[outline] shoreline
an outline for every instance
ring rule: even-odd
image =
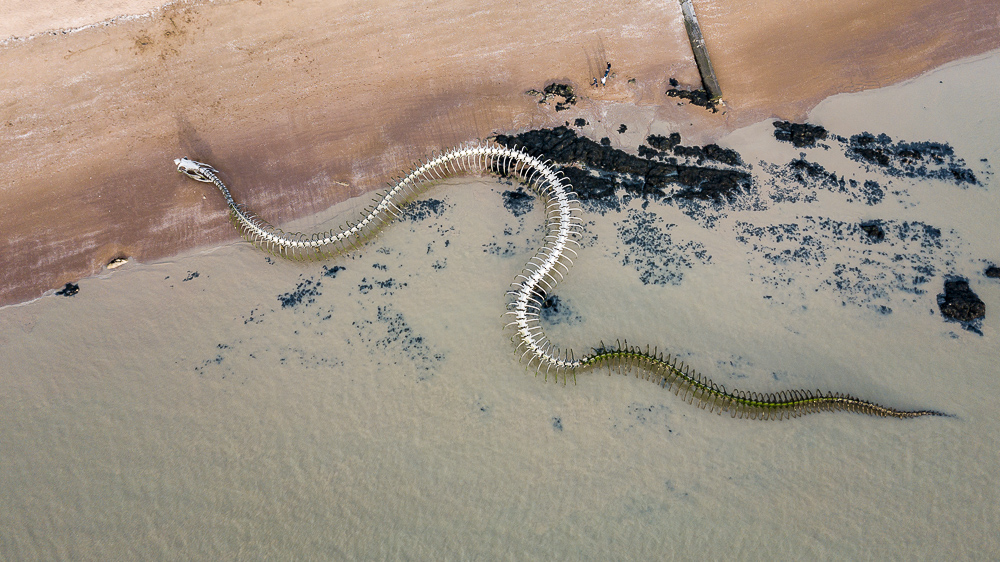
[[[0,129],[0,160],[17,164],[0,172],[3,254],[10,257],[0,280],[0,306],[30,301],[85,277],[101,273],[108,262],[121,255],[147,262],[235,239],[223,202],[173,171],[172,160],[180,155],[205,160],[222,170],[238,198],[276,224],[314,214],[334,204],[378,188],[412,162],[447,147],[480,138],[558,125],[581,118],[610,133],[630,116],[629,128],[664,123],[680,131],[688,143],[706,144],[737,128],[772,117],[798,120],[821,100],[858,84],[810,85],[822,98],[774,98],[766,88],[756,94],[735,78],[754,73],[754,62],[714,43],[727,41],[743,27],[718,15],[725,2],[698,2],[699,16],[728,105],[716,116],[665,95],[668,77],[692,87],[700,82],[677,3],[656,14],[631,14],[625,1],[580,19],[563,4],[528,22],[518,8],[494,5],[474,13],[455,4],[415,12],[410,47],[385,40],[402,27],[382,6],[360,11],[283,10],[237,2],[228,4],[170,4],[146,19],[132,19],[68,34],[45,35],[0,46],[15,100]],[[555,82],[573,85],[579,101],[563,112],[524,93]],[[952,56],[960,43],[977,55],[1000,46],[1000,38],[991,40],[913,46],[910,51]],[[881,71],[891,76],[918,68],[893,84],[925,73],[934,57]],[[587,86],[606,60],[614,64],[607,87]],[[475,41],[446,22],[463,21],[482,34]],[[343,56],[348,43],[378,57]],[[756,69],[769,68],[769,54],[757,52]],[[305,27],[294,38],[279,31],[296,25]],[[630,38],[609,31],[630,25]],[[325,31],[333,26],[347,31],[332,37]],[[499,19],[520,25],[495,25]]]

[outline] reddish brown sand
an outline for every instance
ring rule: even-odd
[[[579,116],[598,121],[610,103],[653,106],[670,120],[692,122],[707,138],[771,115],[798,120],[818,101],[834,93],[888,85],[954,59],[1000,47],[1000,6],[994,0],[865,2],[828,3],[776,0],[760,2],[700,1],[695,3],[727,104],[726,112],[714,115],[664,96],[668,76],[693,86],[699,80],[676,4],[618,0],[595,4],[563,1],[543,3],[445,0],[430,7],[421,2],[308,3],[280,2],[179,3],[148,18],[12,41],[0,48],[0,163],[0,256],[0,305],[27,300],[98,270],[120,254],[144,261],[234,237],[222,199],[210,188],[174,173],[172,159],[184,155],[207,161],[222,170],[236,197],[276,223],[306,215],[379,186],[428,152],[500,132],[557,124]],[[582,98],[576,108],[560,113],[523,92],[555,81],[573,84]],[[611,61],[614,73],[605,89],[588,86]]]

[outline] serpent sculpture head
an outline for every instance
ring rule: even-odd
[[[210,183],[214,181],[205,175],[201,169],[206,169],[214,173],[218,171],[206,164],[195,161],[186,157],[174,159],[174,163],[177,167],[178,172],[182,173],[191,178],[198,181]]]

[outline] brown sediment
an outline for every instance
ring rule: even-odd
[[[834,2],[819,0],[761,0],[750,2],[735,0],[694,0],[698,18],[729,112],[738,114],[740,124],[774,116],[793,121],[801,120],[820,100],[837,93],[858,91],[890,85],[920,74],[952,60],[1000,48],[1000,3],[993,0],[849,0]]]
[[[952,59],[998,47],[996,7],[987,2],[919,2],[830,4],[773,1],[751,8],[730,0],[696,1],[698,15],[729,110],[725,116],[701,115],[665,96],[667,77],[692,85],[699,80],[677,2],[652,6],[638,1],[521,3],[448,0],[428,6],[420,2],[371,2],[333,5],[259,2],[177,3],[148,18],[67,33],[46,34],[0,46],[0,78],[5,94],[0,106],[0,243],[0,305],[26,300],[100,270],[111,259],[122,254],[143,261],[234,238],[223,200],[207,186],[193,183],[173,171],[172,159],[183,155],[207,161],[222,170],[236,197],[275,223],[314,213],[337,202],[376,188],[428,152],[500,132],[560,124],[582,114],[595,121],[609,103],[646,105],[715,133],[773,115],[795,119],[828,94],[890,84]],[[523,93],[556,81],[572,84],[581,101],[562,113]],[[593,78],[602,76],[607,61],[614,65],[607,87],[590,87]]]
[[[523,93],[558,79],[587,93],[592,67],[614,59],[619,72],[637,78],[637,84],[610,86],[605,94],[628,100],[640,95],[655,97],[663,71],[684,73],[692,65],[684,54],[685,38],[674,6],[651,8],[627,0],[586,7],[565,2],[537,5],[502,2],[471,3],[454,0],[427,5],[418,1],[304,5],[266,2],[178,3],[149,18],[69,33],[46,34],[0,47],[0,79],[5,91],[0,124],[0,251],[5,263],[0,278],[0,304],[22,301],[100,270],[112,258],[122,253],[143,261],[234,238],[223,200],[207,186],[194,184],[174,171],[172,159],[185,155],[209,162],[222,171],[239,199],[277,223],[316,212],[337,202],[376,188],[429,152],[512,129],[561,123],[569,116]]]

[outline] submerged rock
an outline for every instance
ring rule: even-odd
[[[70,297],[76,295],[80,289],[78,284],[70,283],[66,283],[63,289],[60,290],[55,293],[57,295]]]
[[[828,132],[824,127],[805,123],[801,124],[784,121],[777,121],[772,124],[775,128],[774,135],[777,140],[786,142],[790,142],[797,147],[811,147],[816,146],[817,140],[826,140]]]
[[[707,91],[703,89],[693,90],[684,90],[673,88],[665,92],[668,96],[680,98],[686,100],[690,103],[708,109],[714,113],[717,113],[717,103],[711,97]]]
[[[533,89],[527,91],[526,94],[540,97],[539,103],[545,104],[556,97],[561,97],[563,101],[557,101],[555,105],[556,111],[561,111],[567,109],[576,103],[577,99],[572,86],[568,84],[553,83],[546,86],[541,92]]]
[[[870,221],[868,222],[860,223],[861,230],[873,241],[880,242],[885,239],[885,232],[881,225],[881,221]]]
[[[947,319],[962,323],[964,328],[981,334],[979,327],[981,321],[985,316],[985,304],[971,289],[967,279],[958,277],[947,278],[944,284],[944,293],[937,296],[937,301],[942,315]]]
[[[1000,278],[1000,268],[995,265],[990,265],[985,269],[984,274],[986,277],[993,278]]]

